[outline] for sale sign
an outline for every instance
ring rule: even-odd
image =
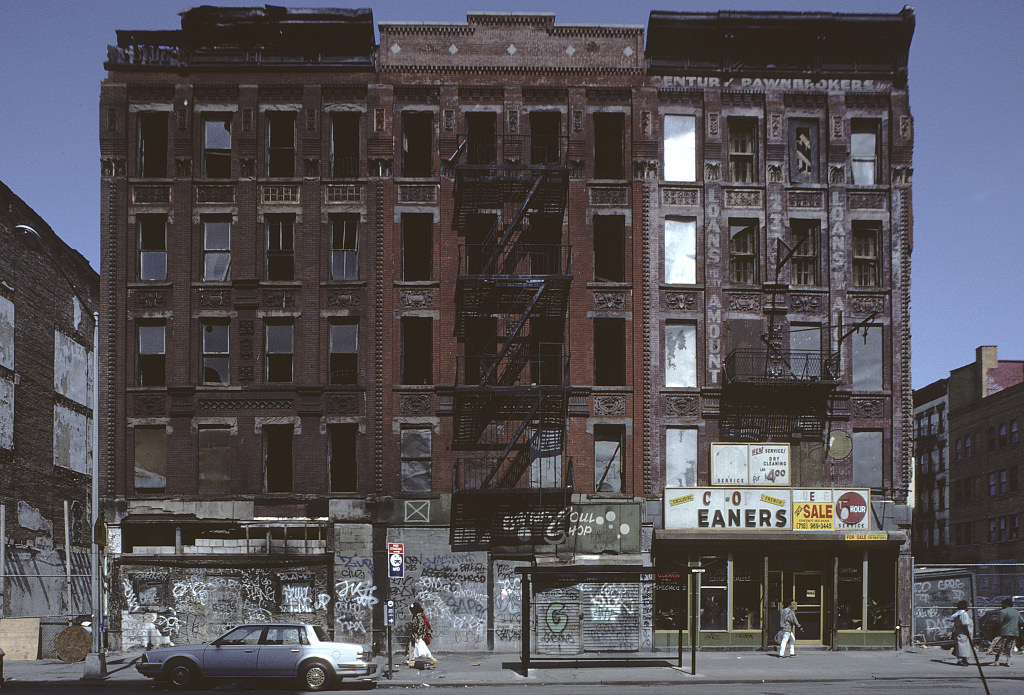
[[[793,527],[795,531],[834,531],[834,522],[833,491],[828,489],[820,490],[793,490]]]

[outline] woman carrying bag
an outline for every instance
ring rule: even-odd
[[[432,636],[428,619],[421,604],[417,601],[409,607],[413,617],[410,640],[408,650],[408,668],[414,668],[418,659],[424,659],[430,662],[432,666],[436,666],[438,662],[432,655],[428,646]]]

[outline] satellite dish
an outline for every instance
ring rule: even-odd
[[[843,430],[833,430],[828,434],[827,449],[827,455],[834,460],[840,460],[849,456],[852,451],[852,440],[849,434]]]

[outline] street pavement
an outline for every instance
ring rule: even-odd
[[[396,654],[392,679],[382,675],[376,684],[378,688],[422,686],[593,685],[635,686],[639,684],[664,685],[695,683],[703,684],[820,682],[833,683],[870,680],[889,681],[908,679],[979,679],[977,666],[958,667],[947,649],[915,647],[897,651],[831,651],[808,648],[800,649],[796,658],[779,659],[775,653],[753,652],[699,651],[696,657],[696,674],[691,673],[691,655],[685,649],[681,668],[676,652],[659,652],[655,658],[589,661],[531,661],[531,669],[524,671],[518,654],[503,653],[451,654],[435,652],[440,664],[432,669],[408,668]],[[60,683],[81,682],[85,663],[67,663],[54,659],[31,661],[3,661],[5,685],[23,687],[30,684],[52,686]],[[108,676],[96,684],[116,689],[137,687],[152,682],[137,673],[133,666],[140,653],[109,653],[107,660]],[[987,665],[992,659],[979,654],[986,664],[983,668],[987,679],[1024,681],[1024,655],[1019,654],[1011,667]]]

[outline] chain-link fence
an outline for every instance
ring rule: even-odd
[[[948,619],[957,609],[957,602],[966,600],[974,620],[976,638],[983,642],[990,641],[995,634],[996,616],[1004,599],[1010,598],[1017,610],[1024,610],[1024,564],[1008,563],[1004,564],[951,564],[914,566],[913,618],[913,643],[943,645],[952,643],[952,626]]]

